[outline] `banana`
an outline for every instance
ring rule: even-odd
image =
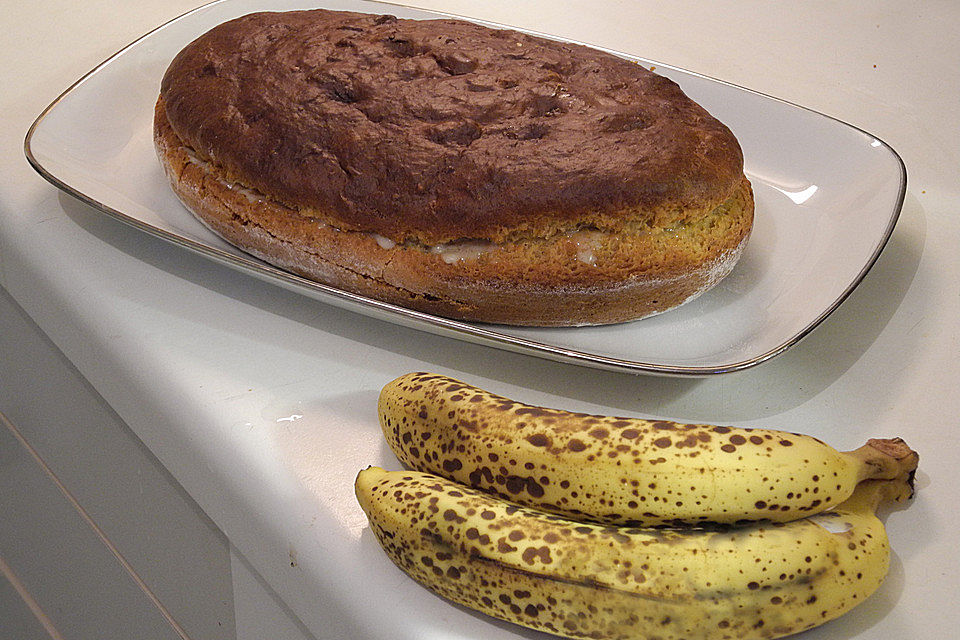
[[[858,483],[867,479],[891,479],[917,466],[917,456],[901,439],[874,439],[855,451],[842,453],[813,437],[780,431],[590,415],[526,405],[441,375],[412,372],[389,383],[381,391],[378,406],[380,425],[391,449],[406,467],[437,474],[517,502],[567,517],[634,526],[668,526],[709,523],[740,523],[762,520],[786,522],[817,513],[847,500]]]
[[[371,467],[358,473],[355,486],[357,499],[368,517],[372,531],[392,561],[409,576],[445,598],[503,620],[571,638],[655,640],[701,640],[775,638],[825,623],[860,603],[882,583],[888,568],[889,547],[884,528],[873,512],[879,501],[905,499],[912,493],[906,479],[863,481],[847,501],[828,512],[785,524],[757,523],[741,527],[677,530],[643,529],[577,522],[518,505],[431,474]]]

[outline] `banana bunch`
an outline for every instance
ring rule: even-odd
[[[387,471],[373,466],[358,473],[355,493],[380,544],[394,563],[410,576],[443,597],[501,619],[571,638],[686,640],[773,638],[801,631],[837,617],[865,599],[882,583],[888,569],[889,547],[884,528],[874,511],[883,502],[908,499],[918,456],[898,440],[875,442],[864,450],[841,454],[813,438],[780,432],[666,423],[568,413],[523,405],[441,376],[411,373],[386,386],[380,397],[380,421],[392,449],[413,471]],[[789,510],[739,507],[769,495],[775,495]],[[788,503],[787,492],[806,496]],[[670,448],[652,442],[667,436]],[[683,479],[671,484],[671,471]]]

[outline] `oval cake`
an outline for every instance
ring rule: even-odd
[[[753,199],[738,142],[729,129],[688,98],[676,84],[638,64],[601,51],[456,20],[403,20],[392,16],[313,10],[248,15],[215,27],[180,51],[165,73],[155,111],[154,141],[171,185],[184,204],[215,233],[254,256],[312,280],[408,308],[457,319],[518,325],[567,326],[623,322],[668,310],[704,292],[729,273],[741,255],[753,223]]]

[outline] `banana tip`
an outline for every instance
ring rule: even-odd
[[[884,477],[891,478],[910,473],[911,480],[909,481],[912,489],[912,474],[917,469],[919,461],[919,454],[908,446],[906,442],[900,437],[892,438],[873,438],[868,440],[864,449],[871,450],[880,454],[880,458],[873,458],[872,462],[882,474],[874,477]]]
[[[898,436],[893,438],[872,438],[867,441],[868,445],[888,456],[898,460],[902,460],[914,457],[918,457],[917,453],[911,449],[903,439]]]

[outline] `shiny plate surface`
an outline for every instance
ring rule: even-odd
[[[41,113],[27,134],[24,150],[31,165],[49,182],[115,219],[216,261],[317,300],[386,321],[463,340],[585,366],[644,374],[702,376],[731,372],[759,365],[797,344],[844,301],[871,268],[894,230],[906,190],[906,170],[898,154],[886,143],[867,132],[812,110],[659,62],[617,52],[611,53],[639,62],[678,82],[686,93],[732,129],[743,147],[746,173],[755,187],[756,221],[749,245],[733,273],[715,288],[695,300],[663,314],[635,322],[599,327],[537,329],[461,322],[412,311],[315,283],[271,266],[231,246],[206,229],[181,205],[167,184],[152,145],[152,115],[162,73],[181,47],[217,24],[252,11],[312,8],[317,4],[292,0],[220,0],[191,11],[138,39],[81,78]],[[319,5],[330,9],[392,14],[404,18],[435,18],[441,15],[400,5],[360,0],[326,0]]]

